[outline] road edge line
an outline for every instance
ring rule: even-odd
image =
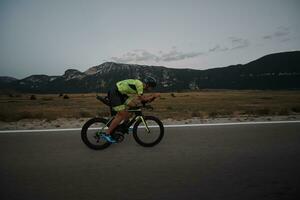
[[[271,121],[251,122],[235,122],[221,123],[217,123],[197,124],[189,124],[169,125],[164,125],[165,128],[173,128],[188,127],[192,127],[211,126],[222,126],[241,125],[246,125],[265,124],[275,124],[294,123],[300,123],[300,120],[296,120],[294,121]],[[0,133],[23,133],[42,132],[52,132],[71,131],[79,131],[82,129],[80,128],[67,128],[63,129],[46,129],[20,130],[0,130]]]

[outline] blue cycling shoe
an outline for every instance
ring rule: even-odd
[[[107,134],[101,134],[101,137],[105,139],[107,141],[111,143],[115,143],[118,142],[114,139],[113,139],[111,135]]]

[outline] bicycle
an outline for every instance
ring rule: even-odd
[[[134,116],[129,120],[125,121],[119,125],[114,129],[112,133],[112,137],[118,142],[116,143],[121,143],[124,139],[125,134],[129,134],[132,124],[133,126],[132,133],[134,138],[137,143],[144,147],[152,147],[158,144],[162,139],[164,135],[164,128],[163,124],[157,117],[151,116],[144,116],[142,113],[142,109],[148,109],[153,110],[152,106],[148,104],[150,102],[142,102],[143,105],[128,109],[129,113],[134,113]],[[83,125],[81,132],[81,137],[83,142],[90,148],[96,150],[101,150],[108,147],[112,144],[103,138],[105,131],[109,126],[114,118],[115,113],[112,109],[108,97],[102,97],[97,95],[97,99],[106,105],[110,107],[111,115],[108,119],[104,118],[100,118],[96,117],[89,120]]]

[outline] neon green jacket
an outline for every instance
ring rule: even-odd
[[[141,80],[133,79],[126,79],[128,80],[123,80],[116,83],[116,85],[118,89],[121,94],[129,95],[131,94],[135,94],[139,95],[139,96],[143,94],[143,82],[139,81]]]

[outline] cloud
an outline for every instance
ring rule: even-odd
[[[229,48],[227,47],[221,47],[221,45],[217,44],[216,46],[210,49],[209,48],[209,52],[221,52],[229,50]]]
[[[273,33],[268,35],[264,35],[262,38],[262,39],[266,40],[277,39],[275,38],[280,39],[283,41],[289,41],[288,35],[289,37],[291,30],[290,32],[290,28],[282,26],[278,27],[277,27],[276,31]]]
[[[248,47],[250,44],[249,40],[241,38],[235,37],[229,37],[229,38],[231,45],[231,50],[237,49],[244,48]]]
[[[193,58],[204,54],[201,52],[190,52],[186,53],[182,52],[178,52],[176,48],[173,48],[170,52],[166,53],[163,53],[160,58],[160,60],[167,62],[172,61],[185,60],[183,59]]]
[[[282,42],[287,42],[291,40],[291,38],[285,38],[280,41]]]
[[[159,51],[158,55],[155,54],[143,49],[139,49],[128,52],[124,54],[120,57],[111,57],[112,60],[118,62],[125,62],[123,63],[134,62],[153,61],[158,62],[162,61],[166,62],[177,61],[192,58],[199,56],[204,54],[201,52],[182,52],[178,51],[176,47],[174,45],[171,50],[168,52]]]
[[[271,35],[267,35],[263,36],[263,39],[268,40],[268,39],[272,39],[273,36]]]
[[[290,34],[290,29],[287,27],[281,26],[277,28],[277,31],[275,31],[274,36],[277,37],[282,37],[286,36]]]
[[[235,37],[229,37],[225,45],[217,44],[212,48],[211,47],[208,51],[208,53],[223,52],[231,50],[239,49],[248,47],[250,44],[249,40],[243,38]]]
[[[122,62],[126,63],[131,62],[148,61],[158,60],[158,56],[147,51],[142,49],[139,49],[135,50],[131,51],[133,52],[128,52],[120,57],[111,57],[112,60],[118,62]]]
[[[217,44],[212,48],[209,49],[207,53],[225,52],[231,50],[246,48],[246,47],[250,46],[250,41],[247,39],[237,37],[233,36],[232,37],[228,37],[228,38],[225,42],[225,44]]]
[[[153,53],[148,51],[144,49],[139,49],[133,50],[122,55],[123,56],[115,57],[117,56],[109,58],[113,61],[123,63],[149,62],[168,62],[177,61],[194,58],[203,55],[210,53],[223,52],[231,50],[239,49],[249,47],[250,43],[247,39],[236,37],[229,37],[229,43],[227,40],[227,45],[223,45],[217,44],[212,48],[211,48],[206,51],[200,51],[186,52],[178,51],[176,46],[172,46],[170,50],[166,52],[159,50],[158,53]]]

